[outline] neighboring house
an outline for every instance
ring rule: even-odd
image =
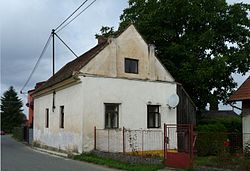
[[[155,56],[155,47],[146,43],[132,24],[117,37],[106,39],[100,38],[97,45],[79,57],[67,64],[62,68],[43,85],[33,93],[34,103],[34,139],[37,143],[65,150],[73,150],[79,152],[88,151],[94,149],[94,126],[103,129],[116,129],[124,127],[128,129],[142,129],[163,130],[164,123],[177,124],[177,109],[168,107],[168,101],[170,96],[177,93],[177,84],[174,79]],[[185,94],[185,99],[179,101],[184,105],[192,105],[187,111],[195,112],[195,106],[190,102],[190,98],[179,85],[179,93]],[[179,123],[190,122],[195,122],[194,112],[191,117],[179,117]]]
[[[218,111],[206,111],[201,114],[202,117],[205,118],[221,117],[239,117],[239,115],[232,110],[220,110]]]
[[[228,101],[230,102],[241,101],[242,101],[242,124],[243,140],[243,144],[245,148],[247,145],[250,146],[250,75],[245,81],[238,89],[238,90],[233,93],[230,97]]]
[[[28,108],[28,127],[29,127],[33,128],[33,124],[34,110],[33,112],[34,108],[34,102],[32,96],[32,95],[36,89],[38,89],[41,85],[45,83],[46,82],[40,82],[36,83],[36,85],[34,89],[28,91],[28,100],[27,98],[28,102],[27,101],[26,105]]]

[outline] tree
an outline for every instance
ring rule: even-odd
[[[250,28],[250,21],[248,17],[248,13],[250,8],[249,4],[237,3],[239,4],[228,5],[225,0],[139,0],[129,0],[129,7],[124,10],[120,18],[121,21],[118,32],[122,30],[130,24],[133,23],[144,38],[149,43],[155,44],[157,55],[166,67],[178,82],[181,82],[199,109],[204,110],[207,103],[210,103],[211,109],[216,109],[218,105],[218,101],[226,102],[230,94],[235,88],[237,84],[234,81],[231,74],[235,72],[244,74],[249,70],[250,64],[250,48],[249,44]]]
[[[1,129],[8,132],[12,132],[12,130],[14,127],[21,126],[24,120],[25,115],[21,112],[23,111],[22,108],[23,105],[21,100],[18,96],[16,92],[12,86],[8,89],[8,90],[4,92],[3,96],[1,98]]]

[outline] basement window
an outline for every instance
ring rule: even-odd
[[[48,128],[49,126],[49,110],[50,109],[46,108],[45,113],[45,127]]]
[[[108,129],[113,129],[118,128],[119,116],[119,104],[107,103],[109,104],[105,103],[105,128]]]
[[[147,123],[148,121],[147,126],[149,128],[160,128],[161,126],[161,120],[159,110],[159,105],[148,105],[147,108]]]
[[[125,58],[125,72],[127,73],[131,73],[138,74],[138,60],[136,59]]]
[[[64,128],[64,106],[60,106],[60,128]]]

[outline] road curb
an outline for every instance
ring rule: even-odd
[[[68,154],[54,151],[49,150],[36,147],[33,147],[34,150],[46,153],[58,156],[68,158]]]

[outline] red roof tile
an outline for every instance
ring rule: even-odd
[[[54,76],[50,77],[42,86],[37,89],[34,93],[36,93],[38,92],[54,85],[71,77],[74,71],[78,71],[82,68],[92,59],[103,49],[107,46],[108,42],[107,41],[103,41],[105,42],[100,43],[82,55],[68,63],[64,66],[57,72],[56,72]]]
[[[238,89],[238,90],[233,93],[230,97],[228,101],[240,101],[250,99],[250,75],[245,81]]]

